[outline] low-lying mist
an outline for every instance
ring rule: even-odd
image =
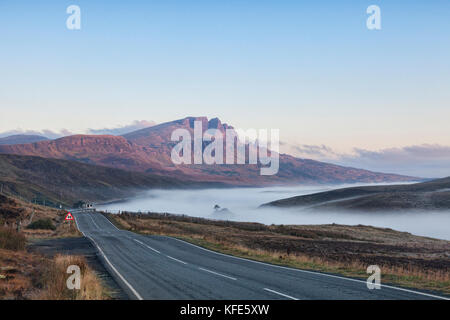
[[[335,188],[349,186],[314,186],[250,188],[212,189],[194,190],[151,190],[144,193],[139,197],[125,201],[96,206],[100,209],[115,212],[119,211],[163,212],[215,219],[254,222],[269,224],[329,224],[333,223],[351,225],[367,225],[390,228],[400,231],[405,231],[418,235],[450,240],[450,212],[392,212],[384,213],[362,212],[321,212],[302,209],[258,208],[261,204],[284,198],[330,190]]]

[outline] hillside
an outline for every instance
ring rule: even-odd
[[[172,132],[177,129],[185,129],[192,133],[195,121],[201,121],[203,125],[203,131],[212,128],[218,129],[223,132],[233,127],[223,123],[217,118],[209,120],[205,117],[188,117],[183,119],[165,123],[129,133],[123,136],[99,135],[76,135],[49,141],[44,141],[28,144],[0,146],[0,153],[34,156],[69,160],[127,170],[151,173],[172,177],[182,180],[209,181],[244,186],[267,185],[341,183],[410,181],[415,178],[391,174],[378,173],[359,169],[340,166],[307,159],[301,159],[285,154],[280,154],[280,170],[275,176],[260,176],[260,164],[222,165],[174,165],[170,157],[172,148],[177,143],[170,140]]]
[[[340,189],[308,195],[300,196],[274,201],[263,205],[264,206],[270,206],[290,208],[296,208],[325,209],[335,210],[335,209],[380,211],[409,209],[426,210],[446,210],[450,209],[450,177],[431,181],[413,184],[403,185],[357,187]]]
[[[48,141],[44,141],[28,144],[0,146],[0,153],[43,157],[48,158],[71,160],[75,160],[83,163],[101,165],[115,168],[139,171],[145,171],[146,167],[158,166],[157,162],[153,161],[150,154],[146,153],[144,149],[130,142],[122,137],[107,135],[75,135]]]
[[[187,186],[189,184],[175,179],[150,174],[127,171],[111,168],[91,165],[70,161],[27,156],[9,155],[0,155],[0,187],[2,193],[16,196],[30,200],[36,200],[41,203],[45,200],[49,204],[57,204],[61,203],[71,205],[78,200],[103,201],[132,196],[139,190],[151,188],[166,188]]]
[[[6,137],[0,138],[0,145],[8,145],[23,144],[34,143],[36,142],[48,140],[48,138],[42,136],[36,135],[12,135]]]
[[[85,299],[109,299],[111,295],[105,275],[106,271],[102,268],[95,268],[101,262],[95,259],[95,249],[90,247],[90,243],[88,239],[82,237],[75,224],[64,220],[66,213],[65,211],[38,205],[15,198],[7,197],[0,195],[0,300],[22,300],[26,299],[51,300],[72,299],[76,300]],[[79,265],[82,271],[84,286],[76,293],[66,289],[66,277],[59,276],[66,273],[68,266],[74,264]],[[84,250],[91,253],[91,256],[79,256]],[[46,253],[54,248],[58,247],[58,252]]]

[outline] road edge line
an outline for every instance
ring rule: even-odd
[[[105,254],[92,237],[88,236],[85,235],[84,232],[79,229],[76,217],[74,217],[78,230],[82,233],[84,237],[89,239],[95,246],[99,252],[100,253],[111,268],[117,275],[122,281],[131,291],[136,297],[139,300],[144,300],[142,297],[133,287],[120,273],[114,266],[110,261]]]
[[[367,282],[362,280],[344,277],[330,274],[313,271],[293,268],[272,264],[255,260],[248,259],[231,255],[218,252],[190,243],[184,240],[173,237],[163,236],[167,238],[176,240],[181,242],[198,248],[215,254],[233,258],[235,259],[242,260],[255,263],[273,267],[294,271],[312,274],[319,275],[345,280],[357,282],[366,284]],[[450,300],[450,298],[440,296],[421,292],[403,288],[382,284],[379,286],[383,287],[416,294],[430,297],[443,300]]]
[[[132,292],[136,297],[139,300],[143,300],[142,296],[135,290],[132,286],[120,273],[109,260],[102,250],[94,240],[89,236],[87,236],[94,244],[97,248],[100,253],[111,268],[117,275],[122,281]]]

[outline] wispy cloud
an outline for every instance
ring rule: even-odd
[[[423,145],[416,145],[399,148],[392,148],[375,151],[360,149],[355,149],[353,155],[341,155],[338,162],[345,165],[358,166],[384,172],[388,171],[392,172],[424,177],[439,177],[450,176],[450,146],[445,146],[433,144],[425,144]]]
[[[100,134],[117,135],[121,135],[134,131],[149,127],[156,125],[156,122],[143,120],[135,120],[135,121],[128,125],[115,127],[113,128],[93,129],[89,129],[88,132],[90,134]]]
[[[63,129],[59,131],[55,131],[44,129],[40,131],[32,130],[25,130],[19,129],[0,132],[0,138],[9,136],[14,135],[37,135],[46,137],[50,139],[56,139],[64,136],[68,136],[76,134],[108,135],[121,135],[137,130],[152,126],[154,126],[156,123],[152,121],[140,120],[134,120],[131,124],[127,125],[108,128],[96,129],[89,129],[83,132],[73,132],[69,130]]]
[[[370,150],[358,148],[353,149],[351,153],[341,153],[337,152],[328,146],[320,145],[293,145],[282,143],[280,147],[283,152],[288,153],[301,158],[311,158],[316,160],[330,162],[346,166],[368,169],[374,171],[389,172],[421,177],[439,177],[450,176],[450,146],[446,146],[435,144],[428,144],[407,146],[398,148],[389,148],[378,150]]]
[[[321,145],[293,144],[284,142],[280,142],[280,151],[297,157],[318,160],[348,166],[383,172],[388,172],[421,177],[441,177],[450,176],[450,146],[431,144],[414,145],[397,148],[389,148],[378,150],[372,150],[357,148],[348,153],[342,153],[335,150],[331,146]],[[16,129],[0,133],[0,138],[16,134],[39,135],[52,139],[58,138],[79,133],[90,134],[98,134],[121,135],[137,130],[156,125],[154,121],[136,120],[130,124],[126,125],[100,129],[89,129],[85,132],[72,132],[65,129],[58,131],[47,130],[45,129],[40,131]]]
[[[302,158],[325,159],[334,158],[340,156],[332,148],[325,145],[304,145],[306,144],[299,145],[295,145],[287,143],[280,142],[280,150],[284,153],[291,154],[297,157]]]
[[[63,129],[59,132],[46,129],[40,130],[42,131],[17,129],[15,130],[11,130],[3,132],[0,133],[0,138],[9,136],[14,135],[35,135],[42,136],[46,137],[50,139],[54,139],[74,134],[74,133],[70,132],[69,130]]]
[[[355,149],[356,153],[361,157],[377,160],[379,159],[388,160],[394,162],[401,162],[410,161],[411,157],[425,160],[428,159],[439,159],[441,158],[446,159],[450,159],[450,146],[445,146],[434,144],[424,144],[422,145],[418,145],[408,146],[401,148],[394,148],[384,149],[376,152],[363,149]]]

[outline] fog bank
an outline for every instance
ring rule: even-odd
[[[295,187],[238,188],[224,189],[185,190],[151,190],[134,199],[98,206],[99,209],[115,212],[119,211],[163,212],[181,214],[212,219],[257,222],[267,224],[329,224],[333,223],[351,225],[359,224],[390,228],[400,231],[405,231],[418,235],[450,240],[450,212],[403,212],[377,213],[361,212],[357,213],[335,212],[325,212],[309,211],[300,209],[258,208],[261,204],[284,198],[330,190],[338,186],[329,186],[311,187],[299,186]],[[215,205],[219,205],[221,209],[214,209]],[[346,187],[349,185],[342,185],[338,187]]]

